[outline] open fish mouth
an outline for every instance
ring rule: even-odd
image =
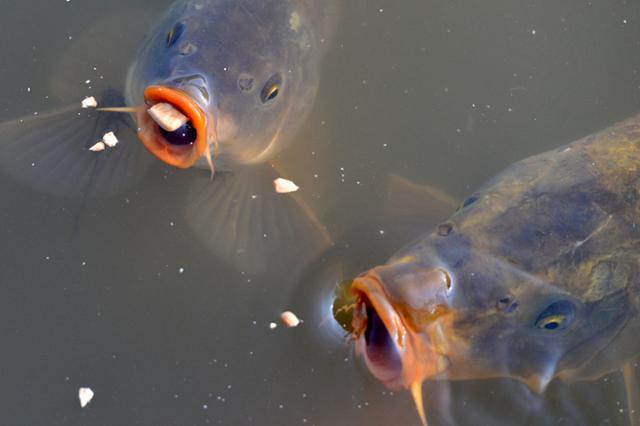
[[[358,299],[353,318],[353,327],[356,338],[356,351],[363,356],[368,368],[375,377],[389,387],[398,388],[402,386],[403,367],[401,353],[405,343],[406,330],[397,314],[390,305],[387,299],[376,294],[366,292],[358,293]],[[356,292],[362,291],[357,287],[353,287]]]
[[[170,165],[180,168],[188,168],[194,165],[203,155],[207,157],[211,166],[208,138],[208,131],[211,119],[191,96],[183,90],[168,86],[153,85],[146,88],[144,92],[145,105],[137,111],[138,135],[146,149],[162,161]],[[171,128],[165,129],[162,122],[151,114],[151,110],[160,104],[185,117],[185,122],[176,129]]]
[[[364,358],[368,368],[375,377],[390,388],[409,388],[426,379],[442,373],[448,367],[449,363],[445,348],[441,341],[445,333],[442,328],[447,326],[436,319],[424,329],[417,331],[408,316],[394,308],[394,303],[386,294],[384,286],[376,272],[373,270],[353,280],[352,291],[356,294],[357,300],[352,322],[357,350]]]

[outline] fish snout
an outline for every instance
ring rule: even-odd
[[[209,143],[213,121],[193,95],[182,89],[169,85],[154,85],[146,88],[144,92],[145,106],[137,111],[138,135],[144,146],[153,154],[167,164],[181,168],[187,168],[193,165],[204,155],[210,161]]]
[[[408,270],[393,271],[394,267],[382,266],[371,270],[355,279],[351,288],[357,299],[352,322],[352,326],[358,353],[362,355],[371,373],[390,388],[408,387],[427,378],[435,376],[447,368],[448,362],[443,343],[443,326],[449,325],[447,320],[451,311],[444,299],[450,285],[450,279],[445,271],[437,269],[415,270],[410,274]]]

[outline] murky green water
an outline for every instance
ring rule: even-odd
[[[36,192],[5,174],[0,181],[0,336],[0,423],[10,425],[358,425],[416,425],[420,423],[408,393],[391,393],[374,380],[353,354],[351,346],[330,330],[330,288],[339,280],[382,261],[404,243],[429,229],[430,223],[388,223],[382,217],[379,190],[391,173],[436,187],[460,199],[506,165],[518,159],[576,139],[640,111],[640,4],[620,1],[529,2],[525,1],[357,1],[346,3],[338,31],[324,61],[320,93],[314,110],[294,143],[279,158],[302,189],[301,193],[337,243],[298,276],[267,278],[245,274],[214,258],[186,223],[186,194],[203,172],[171,170],[158,164],[126,193],[99,200],[62,198]],[[75,102],[106,87],[122,88],[130,51],[170,1],[1,1],[0,117],[5,120]],[[614,374],[600,381],[569,386],[553,383],[545,397],[534,396],[523,385],[505,380],[424,385],[430,424],[627,424],[623,379]],[[293,309],[306,321],[297,329],[269,328],[283,309]],[[91,386],[96,398],[83,410],[76,397],[80,386]]]

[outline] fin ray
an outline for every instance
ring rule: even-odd
[[[62,196],[77,196],[86,192],[89,197],[109,196],[119,192],[141,177],[152,160],[140,146],[130,124],[125,123],[128,117],[80,110],[79,104],[59,108],[47,114],[30,116],[0,123],[0,169],[38,190]],[[87,149],[100,140],[106,131],[115,131],[120,141],[117,146],[102,152],[93,152]]]
[[[330,240],[322,227],[301,199],[293,194],[279,194],[275,192],[272,181],[278,176],[269,166],[245,167],[235,172],[218,172],[212,182],[207,175],[197,179],[190,192],[187,207],[189,222],[203,243],[219,257],[242,272],[272,276],[283,274],[287,277],[293,276],[330,245]]]

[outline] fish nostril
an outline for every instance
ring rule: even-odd
[[[496,307],[497,309],[506,313],[510,313],[514,312],[517,308],[518,304],[515,300],[512,295],[506,295],[498,300],[496,303]]]
[[[254,87],[254,78],[249,75],[245,74],[241,74],[238,78],[238,86],[240,90],[247,93],[252,91]]]
[[[449,235],[453,229],[453,225],[450,223],[443,223],[438,226],[437,231],[438,235],[443,236],[443,237]]]
[[[197,46],[190,42],[185,42],[180,45],[179,50],[180,55],[185,56],[191,55],[195,53],[198,49],[197,50]]]

